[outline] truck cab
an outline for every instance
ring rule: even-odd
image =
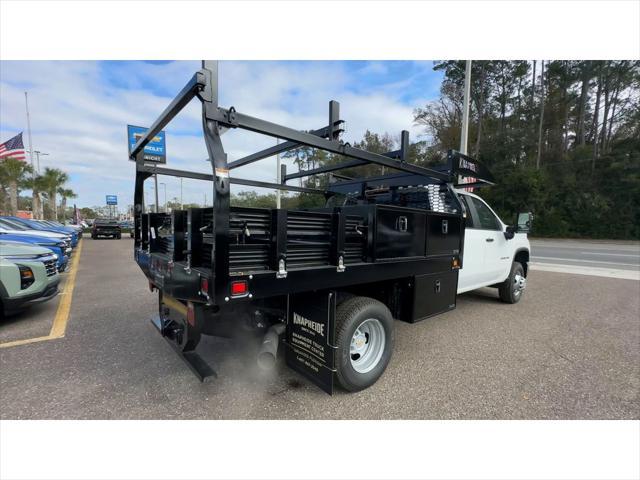
[[[464,263],[459,275],[458,286],[458,294],[484,287],[494,286],[500,289],[500,298],[507,303],[515,303],[520,300],[526,286],[530,248],[527,232],[531,222],[530,214],[521,214],[517,225],[513,227],[505,224],[487,203],[480,196],[457,188],[457,193],[466,210],[464,242]]]

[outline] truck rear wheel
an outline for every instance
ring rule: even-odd
[[[517,303],[523,296],[526,285],[526,278],[524,273],[524,269],[521,263],[517,262],[513,262],[509,277],[499,286],[499,297],[503,302],[511,304]]]
[[[338,306],[336,316],[336,375],[339,384],[347,391],[358,391],[367,388],[375,383],[385,371],[392,354],[394,342],[394,327],[393,318],[389,310],[382,302],[366,297],[352,297]]]

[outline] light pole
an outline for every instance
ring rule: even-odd
[[[46,156],[50,154],[36,150],[34,150],[35,155],[36,153],[37,165],[37,172],[39,175],[40,171],[40,156]]]
[[[180,207],[182,211],[183,209],[183,177],[180,177]]]
[[[460,152],[464,155],[467,155],[468,141],[468,129],[469,121],[470,99],[471,77],[471,71],[472,61],[467,59],[466,63],[464,88],[463,107],[462,129],[461,136]],[[458,174],[458,183],[463,183],[463,177]]]
[[[158,179],[157,174],[154,174],[155,195],[155,204],[156,202],[155,210],[157,214],[159,211],[158,206],[159,202],[158,197]]]
[[[158,184],[164,187],[164,212],[167,213],[167,198],[166,183],[162,182],[161,182]]]
[[[158,205],[158,192],[157,183],[156,181],[155,187],[152,183],[149,188],[154,190],[155,200],[155,204],[154,209],[156,214],[157,213],[159,212]],[[156,175],[156,177],[155,177],[157,182],[157,177]]]
[[[282,181],[281,176],[281,162],[280,155],[278,152],[277,157],[277,165],[276,180],[278,184],[279,185],[280,185]],[[281,190],[277,188],[276,193],[276,208],[279,209],[281,208]],[[279,138],[277,138],[277,145],[279,145]]]

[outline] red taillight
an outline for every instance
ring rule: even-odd
[[[248,282],[246,281],[237,281],[231,283],[231,293],[233,296],[244,295],[248,293]]]
[[[208,278],[202,276],[200,284],[200,289],[202,293],[207,294],[208,294],[209,290],[209,282]]]

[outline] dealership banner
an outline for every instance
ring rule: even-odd
[[[161,131],[156,135],[154,136],[144,149],[143,158],[145,162],[162,163],[166,163],[166,155],[165,132]],[[129,154],[131,152],[138,141],[147,131],[148,129],[144,127],[135,126],[131,125],[127,125],[128,144]]]

